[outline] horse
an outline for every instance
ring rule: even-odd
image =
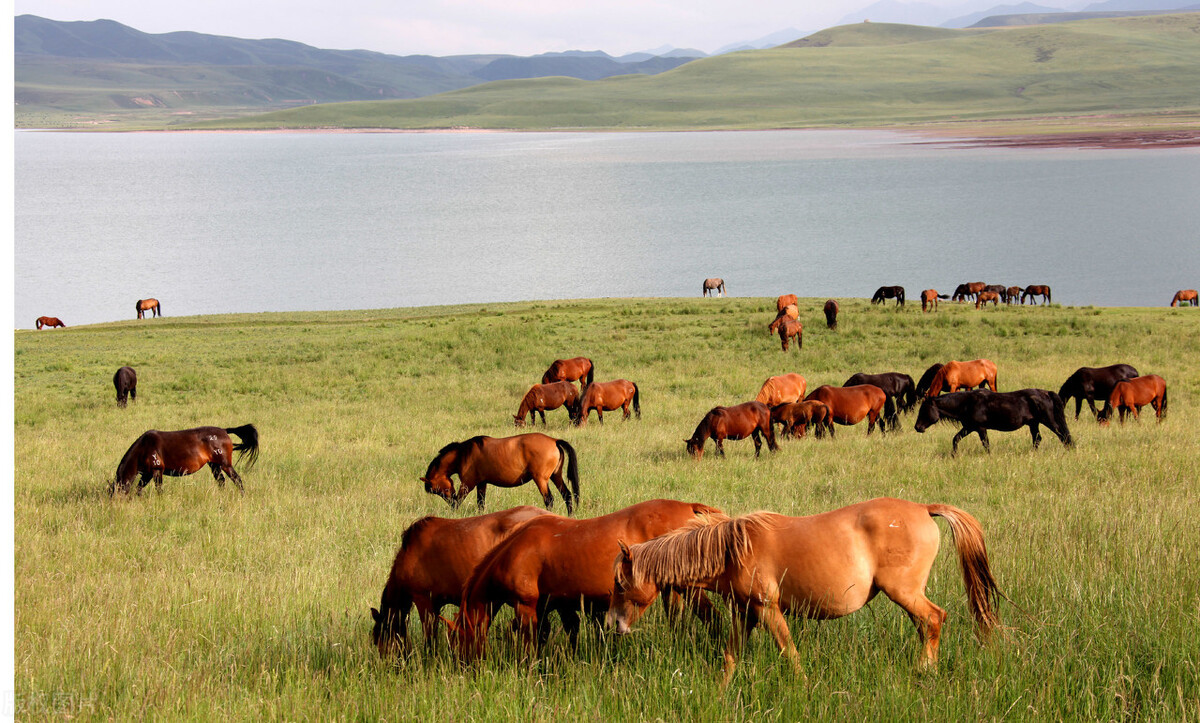
[[[886,420],[896,415],[894,402],[877,386],[870,384],[862,384],[848,387],[820,386],[806,397],[806,401],[820,401],[830,408],[832,421],[848,427],[855,425],[868,418],[868,436],[874,431],[876,423],[882,416]],[[886,429],[886,423],[881,423],[879,428],[882,435]],[[830,437],[834,436],[833,426],[829,425]]]
[[[926,396],[935,397],[944,390],[954,392],[961,388],[968,388],[988,386],[993,392],[997,391],[997,369],[994,363],[986,359],[977,359],[967,362],[951,361],[942,366],[935,374],[927,387]]]
[[[988,285],[984,282],[971,282],[969,283],[959,284],[951,296],[951,300],[961,302],[966,301],[968,296],[977,296]]]
[[[885,303],[885,300],[893,298],[896,300],[896,306],[904,306],[905,302],[905,294],[903,286],[880,286],[871,299],[872,304],[881,303]]]
[[[932,382],[938,371],[942,368],[943,364],[939,363],[933,363],[922,375],[916,386],[916,395],[923,398],[929,390]],[[949,391],[948,385],[943,382],[943,387],[941,391]]]
[[[940,634],[948,613],[925,597],[926,584],[941,541],[936,516],[948,521],[958,555],[968,600],[982,642],[1001,624],[997,610],[1001,594],[991,571],[981,524],[966,511],[945,504],[921,504],[893,498],[879,498],[815,515],[795,518],[765,511],[725,520],[698,520],[641,544],[622,545],[612,565],[612,592],[605,626],[619,635],[628,633],[660,588],[670,586],[712,591],[724,597],[733,616],[729,639],[724,651],[724,685],[730,683],[744,642],[759,623],[766,628],[799,675],[803,674],[784,614],[820,620],[844,617],[866,606],[880,591],[909,614],[922,645],[921,666],[932,669],[937,663]]]
[[[1004,298],[1006,304],[1010,305],[1015,302],[1019,302],[1023,288],[1019,286],[1012,286],[1007,288]]]
[[[58,317],[41,316],[35,320],[36,329],[40,330],[44,327],[55,328],[65,328],[66,326]]]
[[[527,392],[522,399],[517,414],[513,415],[514,425],[519,428],[525,426],[525,418],[528,413],[531,418],[531,424],[535,426],[540,413],[543,426],[547,425],[544,411],[557,409],[565,405],[570,409],[569,405],[577,400],[579,393],[574,384],[568,381],[561,381],[548,384],[535,384]]]
[[[794,294],[787,294],[781,295],[777,298],[777,311],[781,312],[789,306],[794,306],[798,305],[798,297]]]
[[[790,319],[784,319],[782,323],[778,328],[778,334],[781,341],[781,347],[783,352],[788,351],[790,338],[795,338],[798,350],[802,348],[802,325],[799,321]]]
[[[541,383],[547,384],[559,381],[580,381],[582,387],[593,382],[594,368],[592,361],[585,357],[576,357],[569,359],[559,359],[554,361],[543,375]]]
[[[1043,296],[1043,305],[1051,303],[1051,290],[1049,286],[1043,285],[1031,285],[1024,288],[1021,294],[1021,304],[1025,303],[1027,297],[1032,305],[1035,301],[1034,296]]]
[[[1194,307],[1200,305],[1200,294],[1194,289],[1177,291],[1172,300],[1169,306],[1174,307],[1182,305],[1189,305]]]
[[[823,309],[827,324],[828,329],[833,330],[837,330],[837,318],[839,307],[837,300],[830,299],[825,302]]]
[[[126,407],[127,399],[131,399],[136,402],[136,391],[137,379],[135,370],[128,366],[123,366],[117,370],[113,377],[113,381],[116,393],[117,406],[122,408]]]
[[[975,308],[979,309],[985,306],[989,301],[996,307],[1000,302],[1000,296],[998,292],[992,291],[984,291],[977,295],[975,304]]]
[[[1080,367],[1063,383],[1058,392],[1065,404],[1074,397],[1075,403],[1075,418],[1077,421],[1083,402],[1086,400],[1094,416],[1099,416],[1094,400],[1107,400],[1117,382],[1138,377],[1139,373],[1133,366],[1126,364],[1117,364],[1106,367],[1096,368]]]
[[[962,429],[952,438],[952,456],[956,456],[958,442],[971,433],[977,433],[985,450],[991,451],[986,430],[1014,431],[1024,426],[1029,426],[1034,449],[1039,446],[1041,439],[1039,425],[1044,425],[1059,438],[1066,448],[1073,445],[1065,415],[1065,406],[1061,398],[1054,392],[1042,389],[1024,389],[1018,391],[1002,393],[985,390],[957,392],[940,397],[927,397],[918,412],[915,430],[920,434],[943,417],[961,423]]]
[[[424,476],[420,478],[426,492],[441,496],[455,509],[472,489],[476,490],[478,509],[484,510],[487,484],[501,487],[516,487],[533,480],[542,495],[546,509],[551,509],[554,502],[548,485],[552,480],[564,500],[569,514],[573,514],[575,504],[579,497],[579,476],[576,450],[567,442],[537,432],[501,438],[480,435],[461,442],[453,442],[443,447],[430,463]],[[456,494],[452,477],[455,473],[459,476],[460,486]],[[570,491],[565,482],[571,482]]]
[[[934,288],[921,291],[920,295],[923,312],[936,311],[939,299],[950,299],[949,295],[939,294]]]
[[[1119,414],[1120,422],[1124,424],[1127,413],[1131,413],[1135,419],[1139,418],[1140,408],[1148,403],[1153,407],[1159,422],[1166,416],[1168,400],[1165,380],[1157,375],[1151,374],[1117,382],[1109,396],[1104,408],[1096,417],[1103,426],[1109,423],[1115,409]]]
[[[532,518],[550,513],[532,506],[520,506],[511,509],[474,517],[451,519],[428,516],[418,519],[404,531],[381,596],[379,609],[371,608],[373,623],[371,638],[382,659],[408,647],[408,615],[415,604],[422,626],[426,648],[433,647],[440,611],[446,604],[457,605],[461,602],[463,586],[477,565],[494,547],[508,538],[519,525]]]
[[[135,307],[138,319],[143,319],[145,311],[152,311],[152,317],[161,316],[161,303],[156,299],[150,298],[137,301]]]
[[[718,454],[724,457],[723,440],[728,439],[739,440],[751,437],[755,446],[755,456],[759,457],[762,444],[760,435],[766,438],[769,451],[774,452],[778,449],[775,440],[768,407],[760,402],[753,401],[726,407],[719,406],[710,410],[702,419],[696,428],[691,438],[685,439],[687,452],[697,460],[702,459],[705,442],[711,437],[714,441]]]
[[[895,405],[895,413],[885,419],[893,430],[899,428],[899,414],[909,412],[916,406],[918,399],[916,387],[911,376],[900,372],[886,372],[877,374],[858,373],[851,376],[842,386],[848,387],[866,384],[873,385],[881,389]]]
[[[788,320],[798,320],[798,308],[796,304],[790,304],[778,312],[776,317],[768,326],[768,335],[776,333],[780,326]]]
[[[604,516],[580,520],[547,515],[528,520],[483,558],[462,588],[459,614],[450,623],[452,640],[461,659],[472,660],[484,655],[489,625],[504,604],[515,608],[515,625],[527,650],[543,646],[550,635],[549,614],[557,611],[573,648],[577,642],[581,611],[600,624],[613,591],[612,562],[620,550],[620,542],[643,542],[679,527],[700,516],[725,517],[719,509],[702,504],[658,499],[635,504]],[[700,594],[692,600],[697,616],[711,619],[711,604]],[[678,603],[678,595],[670,595]]]
[[[769,407],[773,407],[783,403],[801,401],[804,397],[807,385],[805,378],[797,373],[789,373],[781,375],[769,377],[763,384],[754,400]]]
[[[135,477],[140,476],[137,494],[153,479],[157,492],[162,490],[163,476],[188,476],[208,464],[219,488],[224,488],[224,475],[228,475],[235,483],[240,493],[244,494],[243,481],[233,467],[232,451],[239,451],[238,462],[246,455],[249,459],[244,469],[250,469],[256,462],[259,450],[258,431],[251,423],[235,428],[223,428],[208,426],[176,431],[148,430],[138,437],[124,455],[118,466],[115,477],[108,490],[111,497],[118,488],[128,495]],[[237,435],[240,441],[235,446],[230,439],[229,434]]]
[[[818,439],[823,437],[826,430],[832,430],[832,416],[828,406],[821,402],[815,401],[784,402],[772,407],[770,412],[772,425],[781,423],[783,436],[796,436],[798,431],[798,436],[802,438],[806,435],[807,427],[813,425],[815,435]]]
[[[590,411],[594,409],[597,413],[599,422],[603,425],[603,411],[623,410],[623,420],[629,419],[631,406],[639,421],[641,417],[639,388],[634,382],[623,379],[613,381],[592,383],[586,385],[576,401],[568,406],[568,411],[576,426],[586,425]]]
[[[715,295],[719,294],[726,297],[725,286],[725,281],[721,278],[709,278],[704,280],[702,287],[702,297],[708,297],[710,294]]]
[[[999,299],[1003,300],[1007,293],[1007,288],[1000,284],[991,284],[984,287],[983,292],[992,292],[996,294]]]

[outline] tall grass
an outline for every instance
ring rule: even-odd
[[[840,332],[825,331],[818,299],[801,300],[805,349],[784,355],[766,331],[774,301],[737,298],[537,302],[471,307],[172,318],[15,334],[16,689],[29,717],[160,717],[605,719],[994,718],[1180,719],[1199,715],[1200,530],[1195,523],[1200,457],[1193,421],[1200,396],[1200,314],[1186,309],[972,308],[946,303],[936,315],[843,299]],[[599,515],[653,496],[702,501],[737,514],[765,508],[799,516],[883,495],[959,505],[982,520],[997,580],[1017,605],[1001,609],[1009,633],[986,648],[977,645],[948,534],[929,584],[929,597],[950,612],[937,673],[918,673],[916,634],[902,611],[883,597],[841,621],[792,621],[807,678],[795,678],[763,632],[755,633],[729,690],[720,690],[720,644],[690,620],[675,629],[655,610],[629,639],[613,640],[587,629],[576,652],[556,632],[540,660],[524,661],[496,625],[491,656],[477,666],[461,667],[440,645],[395,663],[381,662],[368,639],[370,620],[402,530],[420,515],[475,515],[473,497],[455,513],[416,480],[441,445],[476,434],[508,435],[520,397],[555,357],[591,356],[599,379],[629,378],[641,387],[643,420],[568,427],[563,411],[550,413],[550,434],[568,439],[580,452],[583,516]],[[727,458],[687,459],[682,442],[709,407],[750,400],[768,375],[799,370],[811,386],[841,383],[854,372],[896,370],[916,376],[932,362],[983,356],[998,363],[1000,388],[1057,387],[1077,367],[1127,362],[1168,380],[1171,415],[1101,429],[1086,415],[1070,422],[1076,448],[1064,449],[1051,435],[1033,452],[1027,431],[993,435],[990,456],[970,437],[950,459],[950,426],[880,436],[842,427],[835,440],[786,441],[779,452],[755,460],[750,442],[729,442]],[[244,475],[247,493],[217,489],[208,472],[166,480],[163,493],[110,501],[103,491],[128,445],[144,430],[251,423],[261,430],[262,456]],[[110,377],[124,363],[139,371],[139,401],[117,409]],[[532,486],[489,493],[490,510],[538,502]]]

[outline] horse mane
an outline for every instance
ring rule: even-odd
[[[638,587],[649,580],[660,586],[669,585],[684,586],[718,575],[732,566],[740,566],[753,551],[749,535],[752,529],[762,530],[774,528],[776,513],[760,511],[735,518],[713,515],[700,515],[680,528],[630,548],[633,584]]]
[[[927,394],[936,390],[939,395],[945,382],[948,365],[948,363],[941,366],[934,375],[931,380],[927,390]]]
[[[479,435],[463,441],[449,443],[439,450],[427,468],[426,477],[433,473],[435,466],[442,457],[451,451],[464,452],[476,445],[481,444],[486,435]]]

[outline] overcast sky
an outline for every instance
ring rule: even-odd
[[[873,0],[504,0],[208,0],[187,3],[174,0],[15,0],[15,14],[32,14],[59,21],[111,19],[152,34],[183,30],[253,39],[284,38],[327,49],[365,49],[399,55],[416,54],[447,55],[471,53],[506,53],[525,55],[564,50],[603,50],[615,55],[667,46],[697,48],[709,53],[731,43],[756,39],[790,27],[810,32],[834,25],[845,15],[871,4]],[[950,0],[932,0],[933,5],[954,5]]]

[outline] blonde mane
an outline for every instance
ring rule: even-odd
[[[702,515],[680,528],[648,541],[629,548],[634,587],[650,581],[659,586],[685,586],[718,575],[731,566],[740,566],[753,551],[749,535],[751,529],[768,529],[776,526],[775,513],[761,511],[731,519],[722,515]]]

